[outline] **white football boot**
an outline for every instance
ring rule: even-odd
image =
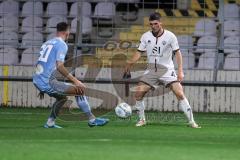
[[[146,120],[145,119],[141,119],[136,123],[136,127],[139,127],[147,125],[146,124]]]
[[[189,122],[189,127],[194,128],[201,128],[201,126],[199,126],[196,122],[192,121],[194,122]]]
[[[142,113],[138,111],[139,120],[136,124],[136,127],[140,127],[146,125],[145,113],[143,111]]]

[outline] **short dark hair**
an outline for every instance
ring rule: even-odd
[[[70,26],[65,22],[61,22],[57,24],[56,29],[57,27],[57,32],[66,31],[68,30]]]
[[[150,14],[149,19],[149,21],[153,21],[156,20],[160,21],[161,16],[160,15],[158,12],[153,12],[155,13]]]

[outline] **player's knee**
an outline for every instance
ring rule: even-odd
[[[183,100],[185,97],[184,93],[182,91],[178,91],[177,93],[176,91],[176,96],[178,100]]]
[[[141,84],[137,86],[135,96],[135,100],[140,101],[142,100],[145,94],[149,91],[150,87],[142,84]]]
[[[143,95],[145,95],[141,92],[136,92],[135,95],[135,100],[140,101],[143,99]]]

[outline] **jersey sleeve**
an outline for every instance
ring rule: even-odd
[[[179,46],[178,42],[177,37],[173,34],[171,41],[171,46],[173,50],[173,52],[177,52],[175,51],[179,50]]]
[[[138,51],[142,52],[146,51],[146,42],[145,37],[143,34],[140,40],[140,43],[138,49]]]
[[[67,53],[68,48],[67,45],[63,44],[61,44],[57,47],[56,60],[59,61],[64,62],[65,58],[65,57]]]

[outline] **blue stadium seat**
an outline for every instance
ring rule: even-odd
[[[18,34],[16,32],[6,31],[1,33],[0,34],[0,47],[8,47],[6,46],[17,48],[19,45],[18,38]]]
[[[110,2],[100,2],[95,6],[94,17],[95,18],[104,19],[108,19],[112,20],[116,14],[116,7],[114,3]]]
[[[198,21],[195,26],[194,36],[200,37],[203,36],[210,36],[208,35],[212,36],[216,35],[216,24],[213,20],[209,19],[202,19]]]
[[[217,37],[215,36],[204,36],[200,38],[197,43],[197,49],[193,52],[198,53],[209,53],[214,52],[215,54],[216,50],[217,42]]]
[[[24,32],[42,32],[43,28],[43,19],[41,17],[35,16],[29,16],[25,18],[24,18],[22,22],[22,24],[21,31]]]
[[[36,2],[30,1],[28,1],[23,4],[22,12],[22,16],[43,16],[43,5],[41,1],[34,1]]]
[[[87,17],[85,16],[90,17],[92,15],[91,10],[91,4],[88,2],[82,2],[82,14],[80,15]],[[71,5],[71,6],[69,15],[75,17],[77,17],[78,3],[79,2],[76,2]]]
[[[233,53],[229,54],[225,57],[224,68],[226,70],[240,70],[240,57],[239,53]]]
[[[233,53],[235,54],[239,54],[240,50],[240,40],[239,36],[231,36],[224,39],[224,52],[225,54],[229,54]]]
[[[13,15],[4,15],[0,20],[0,30],[1,32],[8,31],[13,31],[17,32],[18,30],[19,23],[18,22],[18,17],[17,17]]]
[[[239,36],[240,34],[240,20],[228,20],[224,21],[224,36]]]
[[[56,30],[56,25],[60,22],[67,22],[67,18],[62,16],[55,16],[50,18],[49,18],[46,25],[46,32],[55,32]]]
[[[47,15],[52,17],[53,16],[59,15],[62,16],[67,16],[68,12],[67,3],[65,2],[52,2],[48,3],[46,14]]]
[[[81,22],[82,26],[82,34],[87,35],[91,34],[92,30],[92,19],[88,17],[82,17],[82,24]],[[77,25],[77,18],[76,18],[72,20],[71,25],[71,31],[72,33],[76,33]]]
[[[22,42],[21,47],[23,48],[36,47],[40,47],[42,45],[43,41],[43,35],[41,33],[37,32],[29,32],[25,34],[24,34],[22,38]]]
[[[2,16],[8,14],[15,15],[19,15],[19,3],[17,1],[11,0],[7,0],[3,1],[0,5],[0,16]]]
[[[1,49],[0,50],[0,65],[14,65],[18,64],[18,52],[15,48],[9,47],[5,47]]]
[[[36,64],[37,61],[39,56],[39,47],[37,48],[35,47],[31,48],[33,47],[29,48],[23,51],[21,58],[21,60],[20,64],[23,65],[31,65],[31,66]]]

